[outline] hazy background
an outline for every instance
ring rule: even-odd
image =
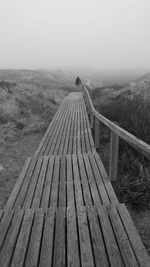
[[[90,67],[98,69],[115,69],[150,68],[150,0],[0,0],[0,8],[1,12],[0,19],[0,68],[46,68],[76,66]]]

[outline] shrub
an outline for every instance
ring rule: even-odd
[[[20,112],[19,111],[18,105],[17,105],[15,97],[11,97],[13,98],[7,100],[4,102],[0,104],[0,122],[3,123],[7,123],[9,121],[13,120],[17,117]]]

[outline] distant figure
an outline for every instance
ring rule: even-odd
[[[77,86],[81,84],[81,80],[80,79],[78,75],[75,81],[75,85]]]

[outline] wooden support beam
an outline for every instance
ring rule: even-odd
[[[94,127],[95,128],[94,135],[95,146],[98,150],[100,143],[100,126],[99,128],[100,124],[99,126],[99,121],[95,116],[94,118],[94,122],[95,120]]]
[[[110,148],[110,156],[109,173],[109,177],[112,182],[117,180],[117,174],[118,158],[118,152],[119,140],[119,136],[115,134],[115,133],[111,131]]]

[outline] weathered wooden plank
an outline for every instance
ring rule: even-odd
[[[103,204],[108,205],[110,205],[110,201],[109,196],[108,194],[102,178],[99,171],[98,167],[93,156],[93,154],[89,153],[88,157],[89,157],[90,162],[94,176],[99,192],[101,200],[100,202]]]
[[[81,148],[81,137],[79,136],[77,136],[77,154],[81,154],[82,149]]]
[[[54,121],[52,120],[51,124],[49,125],[51,126],[47,136],[45,142],[42,147],[40,152],[39,155],[45,155],[43,154],[47,155],[48,153],[48,149],[51,145],[54,138],[57,133],[58,129],[63,121],[61,120],[63,119],[61,119],[66,112],[66,108],[64,104],[59,107],[62,107],[56,115],[57,115]]]
[[[69,145],[69,139],[71,132],[70,134],[71,130],[72,118],[72,106],[73,106],[72,104],[70,112],[69,125],[68,124],[67,134],[65,138],[65,142],[63,152],[62,154],[66,155],[67,153],[68,155]]]
[[[72,136],[75,136],[76,134],[76,105],[73,105],[72,115],[71,119],[73,123],[73,129]]]
[[[41,203],[40,207],[44,209],[48,208],[49,206],[50,195],[52,182],[53,175],[54,161],[54,157],[51,156],[49,160],[48,168],[47,170],[46,177],[44,185],[44,189],[43,190]]]
[[[59,192],[59,199],[58,206],[65,207],[66,205],[66,160],[65,156],[63,156],[61,157],[60,168],[60,177]]]
[[[82,154],[85,153],[86,153],[86,149],[85,140],[85,135],[82,135],[81,138],[81,144],[82,150]]]
[[[72,157],[73,173],[74,182],[75,190],[75,197],[76,205],[77,209],[78,207],[83,205],[83,197],[80,178],[79,172],[79,168],[77,160],[77,158],[74,154]]]
[[[133,250],[126,232],[123,225],[117,212],[116,207],[109,206],[108,211],[112,226],[113,227],[120,251],[124,261],[125,266],[130,267],[135,266],[139,266],[137,261]]]
[[[81,134],[80,129],[80,115],[79,111],[80,113],[79,106],[78,104],[77,115],[77,122],[78,120],[77,128],[78,126],[77,134],[78,138]]]
[[[56,212],[56,227],[55,234],[54,247],[53,266],[66,266],[66,251],[65,234],[65,208],[59,207]]]
[[[60,114],[59,115],[58,122],[57,120],[57,125],[55,127],[52,135],[49,135],[49,138],[47,143],[45,147],[45,149],[42,154],[43,155],[49,155],[50,150],[51,151],[53,152],[54,147],[53,149],[54,145],[55,147],[55,139],[57,139],[59,132],[64,122],[64,117],[66,113],[66,109],[63,109],[63,112]],[[52,146],[53,144],[53,148]]]
[[[67,206],[72,207],[72,209],[76,210],[75,209],[75,197],[74,193],[75,195],[74,188],[73,176],[72,163],[71,156],[69,155],[66,156],[67,160]]]
[[[65,142],[63,152],[62,154],[67,155],[65,154],[69,154],[68,153],[69,139],[69,134],[65,139]]]
[[[79,250],[78,243],[78,236],[77,229],[76,216],[75,211],[72,207],[68,207],[67,210],[67,262],[68,266],[77,267],[75,266],[80,266]]]
[[[137,231],[129,214],[124,204],[120,205],[117,206],[117,207],[119,214],[119,215],[124,226],[125,230],[127,233],[129,239],[131,243],[131,245],[133,249],[135,254],[138,261],[139,266],[142,267],[149,267],[150,265],[150,259],[145,248]]]
[[[81,206],[83,207],[78,208],[78,214],[77,212],[78,220],[79,235],[80,249],[81,259],[81,263],[83,267],[94,267],[94,263],[92,249],[90,238],[90,235],[88,225],[86,212],[85,207]]]
[[[52,152],[52,148],[51,147],[51,152],[54,154],[54,155],[58,155],[59,153],[59,147],[61,146],[61,142],[63,142],[63,137],[66,138],[64,137],[67,130],[68,121],[70,110],[67,111],[65,115],[63,124],[59,132],[56,144],[55,143],[54,151]]]
[[[73,150],[73,136],[71,131],[71,134],[69,138],[68,149],[67,154],[72,154]]]
[[[43,190],[45,180],[46,176],[47,169],[48,165],[49,158],[46,156],[44,156],[43,159],[42,167],[41,168],[39,177],[36,188],[33,198],[31,206],[33,208],[39,208],[40,206]]]
[[[58,191],[59,181],[60,165],[60,158],[58,155],[55,159],[54,168],[53,177],[51,190],[50,201],[50,207],[57,207],[58,205]]]
[[[39,257],[40,247],[42,234],[44,219],[44,213],[42,209],[39,209],[35,211],[34,219],[31,233],[30,240],[26,257],[25,263],[25,267],[33,267],[38,265],[38,261]]]
[[[109,264],[109,260],[107,254],[106,247],[105,249],[105,244],[103,239],[103,235],[101,231],[101,227],[99,223],[99,221],[97,215],[97,211],[93,209],[89,208],[87,211],[89,223],[90,230],[91,236],[91,240],[93,248],[95,265],[97,266],[106,267],[110,266]]]
[[[39,267],[45,267],[52,266],[52,262],[53,254],[52,256],[53,250],[53,245],[54,239],[53,241],[54,233],[54,228],[55,216],[55,212],[54,208],[49,208],[51,209],[48,209],[45,215],[44,229],[43,234],[42,242],[41,246],[41,250],[39,262]]]
[[[100,197],[97,186],[95,180],[91,167],[91,165],[87,154],[84,154],[83,156],[85,164],[87,177],[90,188],[90,189],[92,196],[92,198],[95,206],[98,202],[98,204],[102,203],[101,199],[101,195]]]
[[[14,207],[22,206],[24,199],[25,196],[29,186],[32,175],[33,177],[34,170],[36,166],[37,162],[37,157],[33,157],[31,163],[29,167],[26,175],[18,194],[14,204]]]
[[[116,239],[114,235],[112,227],[106,210],[103,206],[99,206],[97,210],[98,212],[99,217],[102,231],[104,239],[105,244],[107,251],[109,259],[109,263],[110,262],[112,267],[121,266],[119,267],[124,266],[124,264],[120,253]]]
[[[41,166],[42,168],[43,157],[39,157],[41,158],[38,158],[36,167],[35,168],[34,172],[31,178],[30,179],[30,183],[27,189],[27,194],[26,191],[25,192],[26,194],[22,194],[22,198],[20,200],[20,207],[22,204],[22,208],[25,209],[29,209],[31,206],[34,195],[35,190],[38,182],[38,179],[40,174]]]
[[[65,112],[65,115],[63,116],[61,122],[62,120],[62,122],[57,129],[57,133],[55,135],[54,139],[52,140],[52,144],[50,149],[48,153],[48,155],[51,154],[51,155],[53,154],[57,155],[57,154],[59,147],[60,141],[62,137],[62,135],[64,128],[67,116],[68,116],[68,112]]]
[[[55,127],[57,127],[59,114],[61,114],[63,111],[63,105],[61,105],[55,115],[53,119],[45,133],[36,151],[34,155],[36,156],[41,155],[42,155],[44,154],[45,146],[46,148],[49,140],[49,136],[53,135],[53,130],[54,132]]]
[[[82,107],[82,103],[79,104],[80,114],[80,122],[81,132],[80,133],[82,137],[85,133],[85,130],[83,124],[83,114],[82,110],[83,112]]]
[[[63,155],[64,154],[64,150],[66,137],[68,138],[70,127],[71,121],[70,116],[71,118],[71,112],[68,112],[68,118],[67,118],[65,127],[61,141],[59,148],[58,155]]]
[[[75,134],[73,137],[73,149],[72,154],[76,154],[77,152],[77,138]]]
[[[77,144],[76,140],[77,134],[77,107],[75,110],[74,124],[74,129],[73,142],[73,154],[76,154]]]
[[[74,126],[74,121],[72,117],[70,132],[69,142],[68,147],[68,154],[72,154],[73,148],[73,140]]]
[[[14,211],[12,210],[11,209],[8,213],[7,210],[4,214],[0,224],[0,251],[1,251],[3,244],[4,241],[7,234],[7,232],[10,226],[12,219],[14,215]]]
[[[15,213],[13,218],[11,222],[11,224],[8,230],[7,235],[5,238],[3,246],[0,252],[0,266],[7,267],[11,266],[10,265],[11,259],[13,254],[14,248],[16,241],[17,237],[20,227],[23,217],[23,210],[18,209]]]
[[[32,226],[34,215],[34,211],[32,210],[27,210],[25,213],[23,220],[23,221],[19,234],[15,248],[11,264],[11,267],[23,267],[24,265],[25,260],[28,247],[29,237],[30,239],[30,233]]]
[[[49,135],[51,135],[52,130],[53,132],[54,126],[57,122],[56,116],[57,117],[60,111],[61,110],[63,109],[62,105],[61,105],[53,118],[43,137],[39,145],[38,146],[38,147],[34,155],[37,156],[41,154],[41,156],[43,152],[42,151],[46,145],[46,144],[48,141]]]
[[[93,205],[93,201],[89,186],[87,178],[87,176],[84,163],[82,155],[79,155],[78,158],[79,165],[80,177],[82,184],[84,198],[85,204],[86,206],[90,206]]]

